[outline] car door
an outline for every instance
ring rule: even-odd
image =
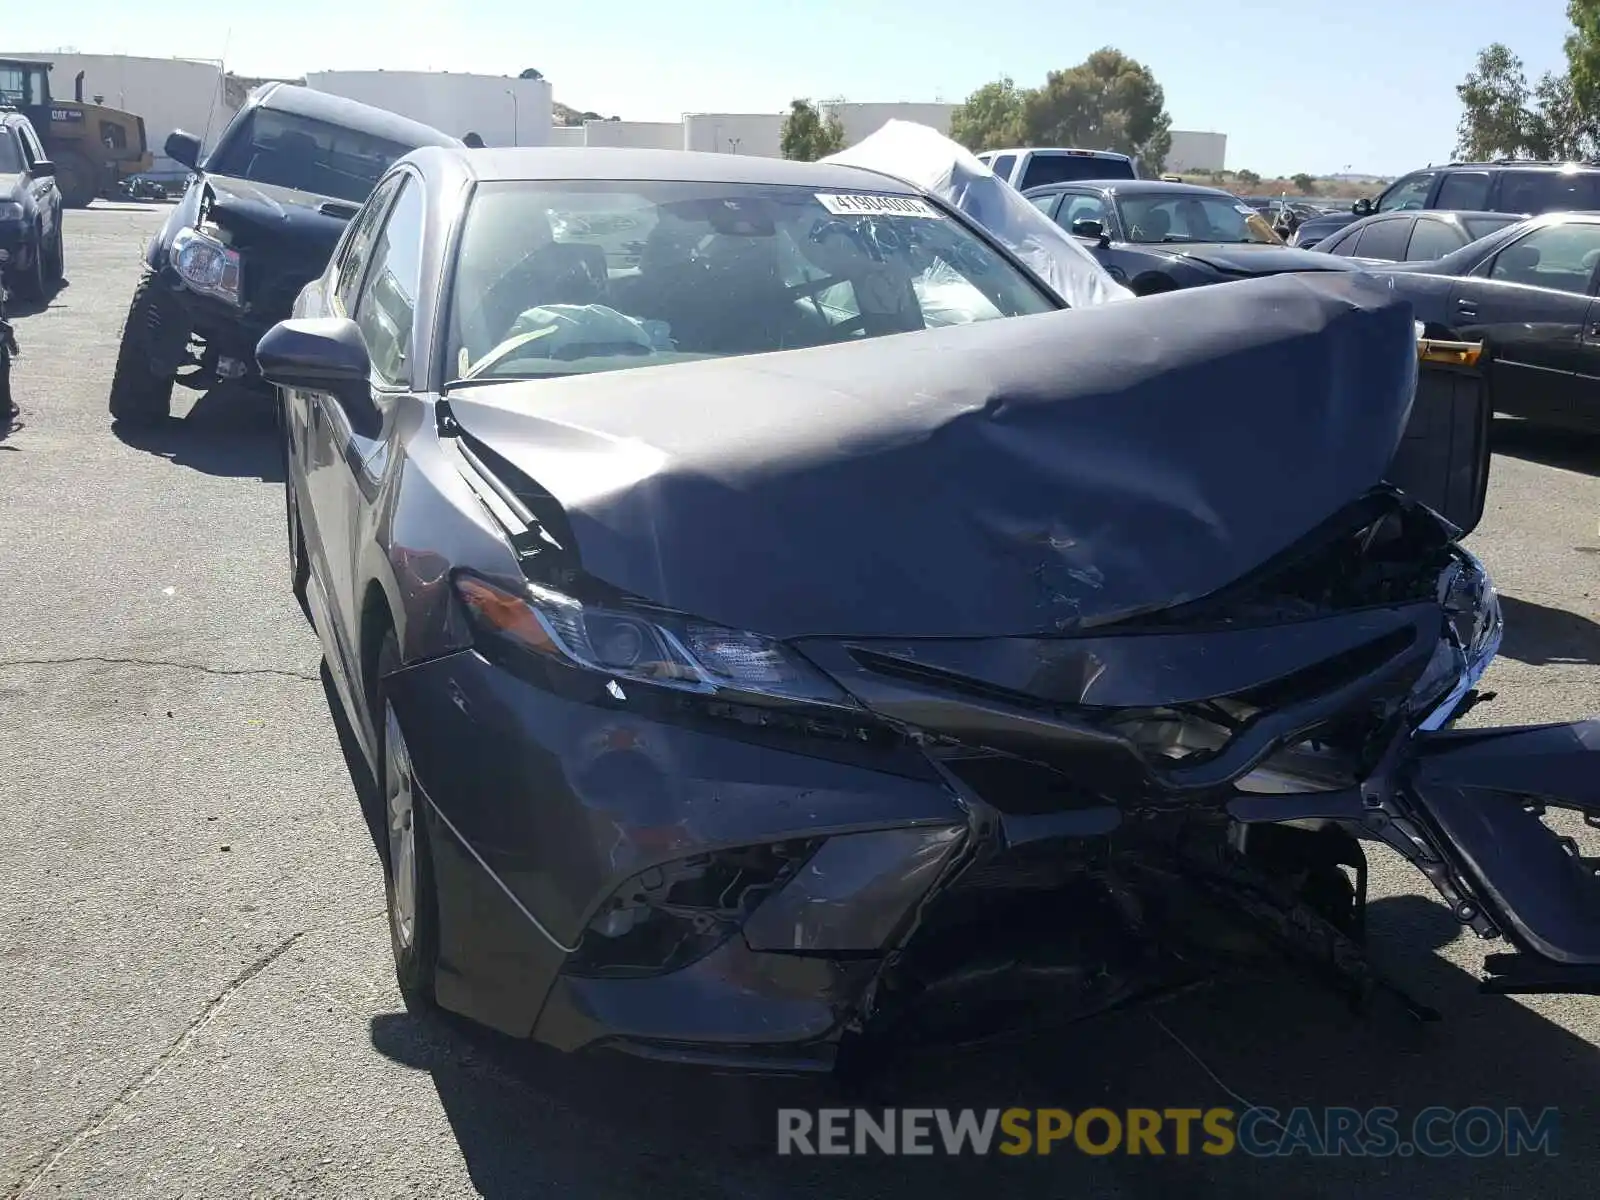
[[[24,158],[28,173],[28,189],[33,199],[35,211],[39,214],[41,232],[46,242],[54,237],[59,223],[59,206],[53,201],[56,188],[53,176],[38,174],[38,164],[48,161],[44,150],[31,126],[25,120],[16,127],[23,149]]]
[[[283,426],[290,487],[295,488],[308,554],[319,582],[331,578],[331,569],[325,558],[323,514],[317,503],[326,472],[342,460],[342,448],[334,443],[327,409],[336,406],[330,397],[287,388],[283,391]],[[302,294],[307,306],[296,305],[295,317],[348,316],[354,309],[365,276],[377,230],[391,205],[402,178],[398,173],[381,182],[358,215],[353,218],[334,253],[329,270],[317,288]]]
[[[374,212],[371,226],[353,233],[349,256],[336,289],[334,306],[338,314],[350,317],[361,329],[371,360],[370,396],[378,411],[387,413],[410,388],[412,318],[420,285],[424,208],[421,181],[406,170],[390,177],[391,202]],[[356,588],[362,549],[361,516],[374,496],[378,477],[373,461],[383,441],[380,432],[357,429],[343,405],[332,395],[317,392],[313,401],[311,462],[307,474],[308,491],[317,526],[324,597],[330,609],[338,653],[350,678],[356,678],[359,648],[352,643],[359,625],[362,599]],[[346,286],[359,277],[353,296]]]
[[[1556,415],[1592,402],[1600,381],[1600,336],[1593,297],[1596,266],[1600,261],[1600,222],[1573,221],[1539,226],[1492,253],[1453,285],[1449,302],[1451,321],[1462,339],[1483,342],[1489,359],[1488,373],[1492,404],[1499,411],[1528,415]]]

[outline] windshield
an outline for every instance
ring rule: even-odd
[[[206,163],[206,170],[221,175],[309,192],[358,204],[363,203],[391,164],[414,148],[357,131],[264,107],[256,107],[232,130]]]
[[[1051,311],[1056,304],[1007,258],[929,200],[900,196],[819,192],[804,187],[671,182],[513,183],[482,184],[467,211],[452,289],[450,371],[458,379],[563,375],[816,346],[940,326]]]
[[[1118,197],[1116,202],[1126,241],[1134,243],[1193,242],[1220,243],[1283,244],[1267,222],[1249,205],[1230,196],[1190,193],[1166,193]]]
[[[24,170],[22,158],[15,136],[9,129],[0,126],[0,175],[19,174]]]

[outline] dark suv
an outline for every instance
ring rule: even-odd
[[[51,284],[61,280],[64,260],[61,219],[62,199],[55,180],[55,170],[29,120],[19,112],[0,108],[0,251],[4,251],[4,279],[24,300],[43,300]]]
[[[196,171],[183,197],[147,249],[144,272],[134,292],[123,333],[108,404],[114,419],[136,425],[167,417],[174,382],[201,390],[227,379],[255,380],[254,346],[268,327],[288,317],[300,289],[321,273],[346,226],[391,163],[422,145],[460,146],[458,139],[387,111],[296,85],[270,83],[254,91],[202,163],[199,139],[181,131],[169,136],[165,154]]]
[[[1349,214],[1333,214],[1304,222],[1291,244],[1306,249],[1354,221],[1377,212],[1419,209],[1508,213],[1531,216],[1557,211],[1583,211],[1600,209],[1600,165],[1507,159],[1485,163],[1453,163],[1412,172],[1391,183],[1375,200],[1357,200]]]

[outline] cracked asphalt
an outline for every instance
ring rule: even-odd
[[[270,411],[235,395],[205,396],[182,421],[130,444],[112,433],[104,406],[121,318],[135,279],[138,248],[163,216],[155,207],[101,205],[67,215],[69,284],[45,309],[20,316],[19,422],[0,433],[0,944],[0,1187],[6,1197],[533,1197],[967,1197],[995,1189],[1072,1196],[1589,1196],[1600,1136],[1586,1119],[1600,1078],[1600,999],[1480,997],[1473,988],[1484,947],[1463,937],[1409,869],[1380,853],[1374,859],[1373,956],[1402,985],[1446,1014],[1440,1025],[1415,1026],[1395,1008],[1358,1019],[1310,984],[1234,981],[1018,1048],[927,1065],[882,1083],[874,1104],[1233,1106],[1557,1106],[1565,1113],[1557,1156],[1532,1158],[1244,1159],[1055,1156],[1022,1160],[777,1159],[772,1152],[775,1104],[823,1102],[813,1084],[717,1078],[623,1062],[576,1061],[404,1013],[391,981],[378,859],[319,674],[320,650],[285,585],[280,475]],[[1473,542],[1507,595],[1506,651],[1488,681],[1501,695],[1474,722],[1570,719],[1600,707],[1600,443],[1501,424],[1488,514]]]

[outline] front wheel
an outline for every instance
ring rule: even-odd
[[[57,171],[56,180],[65,207],[79,209],[88,207],[100,192],[100,174],[93,163],[84,155],[74,150],[58,149],[54,157]]]
[[[434,983],[438,952],[437,897],[424,808],[426,803],[417,787],[405,738],[387,694],[386,676],[401,666],[396,636],[387,632],[378,655],[372,693],[372,714],[379,741],[379,788],[387,833],[386,901],[397,984],[408,1011],[418,1014],[434,1009]]]
[[[165,420],[170,413],[173,378],[160,378],[153,370],[145,345],[157,301],[152,292],[153,278],[146,274],[137,286],[124,325],[109,398],[109,411],[114,420],[132,425],[149,425]]]
[[[29,268],[16,277],[14,289],[17,295],[25,301],[40,302],[47,298],[49,280],[47,259],[51,251],[40,230],[34,245],[32,258]]]

